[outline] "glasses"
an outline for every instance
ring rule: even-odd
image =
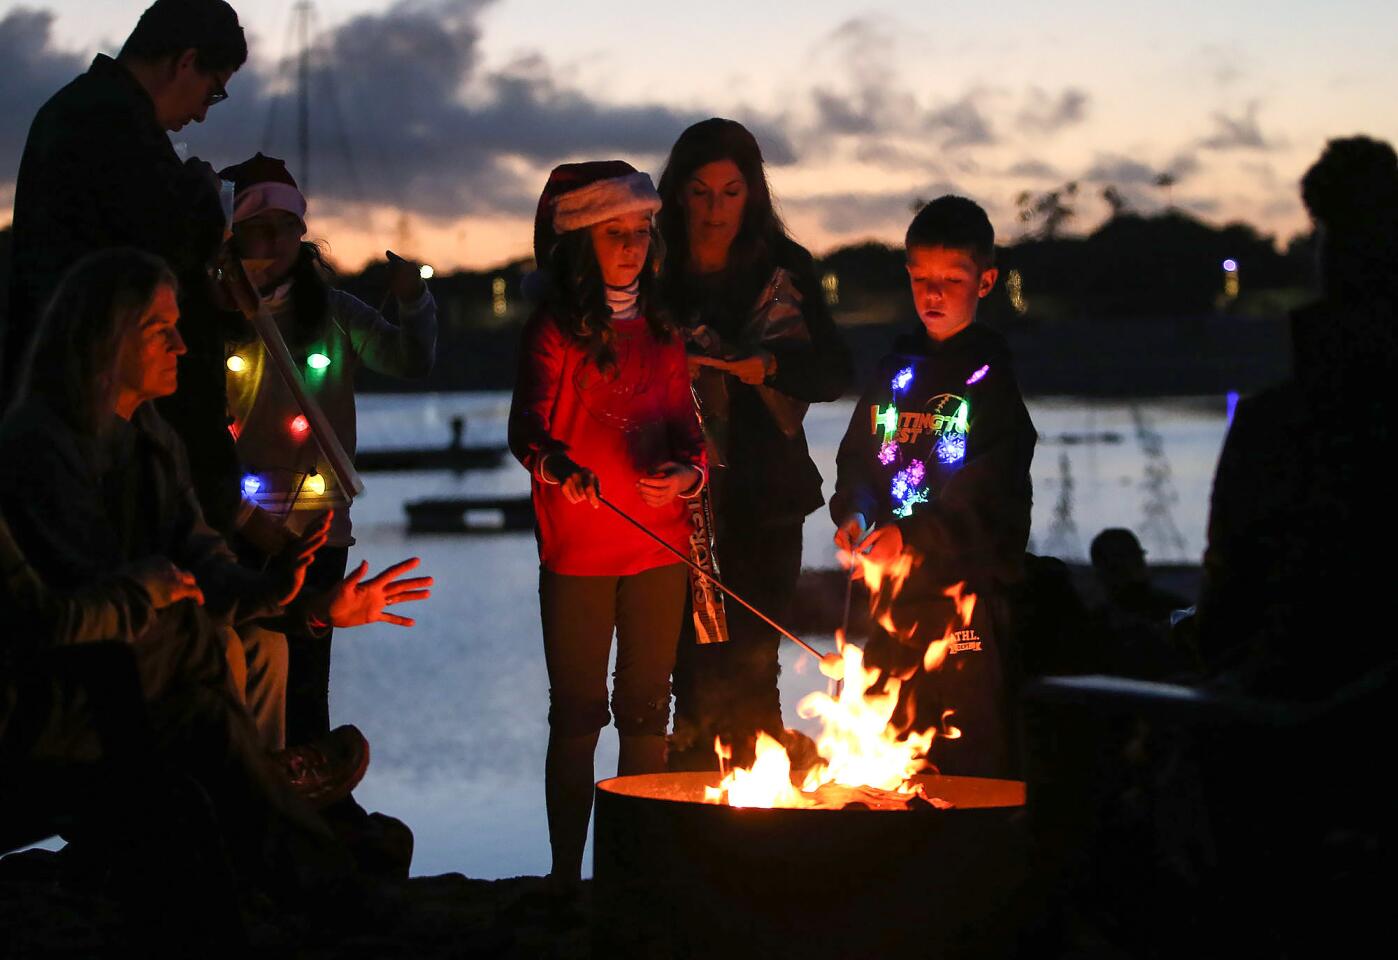
[[[206,107],[210,107],[223,101],[228,98],[228,94],[224,86],[215,79],[215,88],[209,93],[204,102]]]

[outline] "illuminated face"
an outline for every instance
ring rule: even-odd
[[[614,287],[627,287],[636,280],[645,264],[650,247],[652,218],[649,212],[636,212],[617,217],[589,227],[593,247],[605,284]]]
[[[915,246],[907,250],[907,268],[913,300],[920,319],[929,336],[938,341],[947,339],[966,328],[974,319],[979,300],[989,294],[999,273],[994,267],[982,271],[969,253],[955,248]]]
[[[158,123],[168,131],[178,131],[191,122],[202,123],[209,108],[227,97],[226,86],[234,71],[206,72],[197,66],[195,53],[192,49],[171,60],[163,86],[152,95]]]
[[[177,358],[186,352],[186,347],[177,329],[179,314],[174,289],[163,283],[135,327],[127,332],[118,351],[116,382],[117,392],[135,400],[133,408],[146,401],[173,394],[177,387]]]
[[[280,283],[291,271],[300,255],[300,243],[306,232],[305,226],[299,217],[287,211],[269,210],[235,224],[232,229],[236,248],[251,281],[260,289],[266,289]]]
[[[682,191],[690,249],[722,249],[725,255],[741,228],[748,196],[748,186],[738,166],[729,158],[707,164],[696,169]]]

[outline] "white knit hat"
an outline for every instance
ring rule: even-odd
[[[661,201],[648,173],[634,172],[620,176],[599,180],[558,195],[553,204],[553,230],[561,234],[591,226],[629,213],[640,212],[656,213],[661,207]]]

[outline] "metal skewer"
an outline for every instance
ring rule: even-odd
[[[760,610],[744,599],[665,540],[598,493],[598,500],[624,520],[656,542],[687,565],[692,570],[700,574],[733,599],[782,635],[795,643],[820,661],[824,656],[809,644],[781,626]]]

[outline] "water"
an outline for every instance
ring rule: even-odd
[[[332,721],[357,723],[372,743],[372,765],[356,796],[368,807],[396,815],[412,825],[417,838],[414,873],[458,871],[482,879],[547,872],[549,861],[542,792],[547,700],[537,604],[537,558],[531,533],[477,536],[405,535],[403,502],[427,496],[526,494],[526,473],[510,460],[502,469],[455,478],[445,473],[369,475],[367,493],[353,506],[357,539],[351,562],[368,557],[374,570],[408,555],[419,556],[438,581],[434,598],[409,612],[419,620],[413,629],[377,624],[337,633],[332,676]],[[1227,424],[1224,398],[1134,403],[1047,399],[1029,403],[1042,439],[1034,463],[1033,543],[1039,551],[1079,560],[1095,532],[1110,525],[1137,528],[1153,561],[1197,560],[1202,550],[1212,474]],[[469,443],[503,443],[509,397],[499,393],[398,396],[368,395],[359,399],[359,435],[362,449],[444,444],[452,415],[465,414]],[[812,406],[806,422],[811,452],[831,488],[835,452],[851,413],[852,401]],[[803,694],[823,686],[823,680],[788,643],[783,655],[783,700],[788,722],[797,725],[793,707]],[[832,567],[831,522],[819,511],[806,524],[805,563],[813,567]],[[616,738],[609,728],[598,751],[598,778],[615,771]]]

